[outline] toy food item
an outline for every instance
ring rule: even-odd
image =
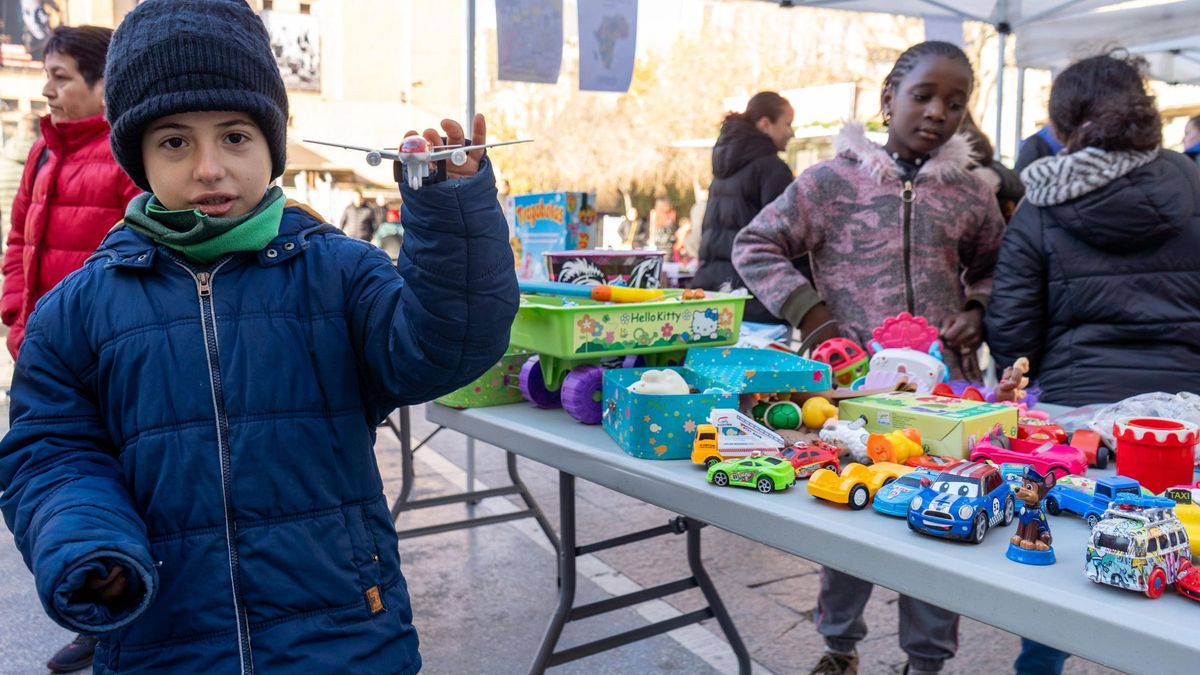
[[[850,339],[839,337],[824,341],[812,353],[810,358],[828,364],[831,368],[835,383],[839,386],[846,387],[851,385],[857,379],[866,375],[869,364],[868,356],[863,348]]]
[[[1119,420],[1114,424],[1113,431],[1116,438],[1117,462],[1117,474],[1132,477],[1154,493],[1159,493],[1172,486],[1189,483],[1192,479],[1195,448],[1200,431],[1200,427],[1190,422],[1172,419],[1151,417],[1141,417]]]
[[[869,460],[867,453],[867,443],[869,435],[865,428],[865,420],[844,421],[835,419],[830,419],[825,422],[819,434],[820,440],[840,448],[849,453],[852,458],[859,462],[865,462]]]
[[[680,297],[685,300],[700,299],[706,298],[704,289],[684,289]]]
[[[1041,509],[1041,502],[1056,482],[1054,474],[1049,473],[1044,476],[1029,466],[1025,466],[1019,484],[1013,487],[1016,498],[1023,502],[1016,532],[1011,538],[1006,557],[1016,562],[1034,565],[1050,565],[1056,561],[1051,544],[1053,540],[1047,520]]]
[[[768,427],[775,429],[797,429],[801,426],[802,412],[799,405],[790,401],[778,401],[770,405],[765,411],[764,420]]]
[[[833,405],[826,399],[820,396],[816,396],[806,400],[802,407],[802,414],[804,426],[814,430],[822,429],[826,421],[832,419],[837,420],[837,407]]]
[[[677,395],[685,395],[690,393],[690,387],[680,374],[673,370],[648,370],[641,374],[641,379],[628,386],[629,391],[642,394]]]
[[[906,463],[910,458],[924,454],[919,433],[915,428],[907,428],[882,434],[870,434],[867,443],[867,455],[875,462],[887,462]]]

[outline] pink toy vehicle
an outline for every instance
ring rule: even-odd
[[[1052,442],[1036,442],[1005,436],[998,426],[980,441],[974,448],[970,456],[971,461],[980,462],[992,461],[997,464],[1014,463],[1030,465],[1041,474],[1053,473],[1057,480],[1071,474],[1083,475],[1088,465],[1086,456],[1083,451],[1077,448]]]

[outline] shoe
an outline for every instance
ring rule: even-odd
[[[79,634],[73,641],[62,648],[48,661],[47,666],[50,671],[57,673],[67,673],[83,669],[91,666],[97,642],[96,638]]]
[[[830,652],[826,652],[810,672],[810,675],[857,675],[857,669],[858,657],[854,655],[849,656]]]

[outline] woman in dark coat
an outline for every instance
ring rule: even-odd
[[[781,194],[794,178],[791,170],[779,156],[793,136],[794,110],[785,98],[774,92],[760,92],[750,99],[745,112],[728,114],[722,125],[719,137],[713,151],[713,180],[709,189],[709,197],[703,221],[697,272],[691,284],[695,288],[719,291],[726,283],[732,288],[742,288],[744,284],[730,260],[735,236],[768,204]],[[746,302],[744,320],[776,324],[781,322],[755,299]],[[804,268],[809,278],[807,258],[803,258]]]

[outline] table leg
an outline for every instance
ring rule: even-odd
[[[466,490],[468,493],[474,490],[475,456],[475,438],[468,436],[466,440]],[[478,500],[472,500],[467,503],[472,506],[478,504]]]
[[[575,521],[574,476],[564,472],[559,472],[560,526],[560,547],[558,556],[559,584],[559,597],[555,612],[545,633],[537,655],[529,672],[535,674],[543,673],[550,664],[550,660],[573,606],[576,587],[576,540]]]
[[[749,675],[751,671],[751,661],[749,653],[742,640],[717,591],[703,565],[700,546],[701,540],[700,526],[703,524],[688,518],[687,539],[687,554],[690,569],[732,648],[737,658],[740,675]]]

